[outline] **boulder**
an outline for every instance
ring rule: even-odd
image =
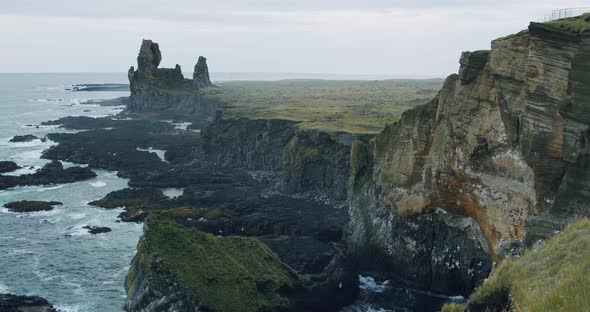
[[[11,202],[4,205],[5,208],[8,208],[9,211],[18,212],[26,212],[47,211],[51,210],[57,205],[62,205],[62,202],[53,201],[49,202],[41,201],[32,201],[22,200],[24,201]]]
[[[15,143],[20,142],[28,142],[39,139],[39,137],[32,135],[28,134],[30,135],[18,135],[13,137],[9,142]]]
[[[21,296],[10,294],[0,294],[0,311],[5,312],[24,312],[22,311],[31,312],[58,312],[47,300],[41,297],[35,296]]]
[[[14,171],[19,169],[22,168],[15,163],[11,161],[0,161],[0,173],[5,173]]]
[[[105,233],[113,231],[112,230],[112,229],[108,227],[90,226],[84,226],[83,228],[88,230],[89,233],[94,235],[97,234]]]

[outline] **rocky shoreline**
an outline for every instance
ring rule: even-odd
[[[54,308],[52,304],[45,299],[41,297],[35,296],[21,296],[10,294],[0,294],[0,311],[7,312],[24,312],[22,311],[31,312],[60,312]]]
[[[209,101],[203,91],[210,86],[205,58],[199,58],[193,79],[184,79],[179,66],[173,69],[158,68],[162,57],[157,44],[144,39],[138,58],[138,69],[130,68],[131,98],[125,114],[105,118],[69,117],[45,123],[83,132],[50,134],[46,137],[58,143],[42,153],[51,163],[34,174],[20,177],[0,176],[0,186],[73,181],[93,177],[92,169],[112,170],[129,180],[128,186],[89,204],[107,209],[124,208],[120,221],[144,222],[144,231],[124,284],[127,292],[126,311],[337,311],[353,303],[360,295],[372,300],[359,286],[359,275],[369,275],[395,284],[388,295],[401,301],[393,308],[437,310],[454,295],[469,296],[488,276],[494,264],[547,237],[577,215],[588,216],[587,199],[589,117],[583,104],[588,100],[581,88],[590,82],[578,69],[588,67],[590,36],[569,29],[532,23],[527,31],[494,41],[491,51],[466,52],[461,56],[459,74],[449,76],[439,94],[430,102],[404,112],[400,120],[374,136],[299,128],[295,122],[278,119],[224,118],[223,103]],[[182,130],[165,120],[171,116],[194,126]],[[63,168],[59,160],[85,164],[88,168]],[[179,196],[171,198],[164,194],[167,188],[183,189]],[[87,227],[89,231],[107,232],[107,228]],[[190,129],[202,126],[200,134]]]

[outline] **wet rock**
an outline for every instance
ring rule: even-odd
[[[97,176],[90,168],[74,167],[64,169],[60,161],[52,161],[36,172],[37,173],[18,176],[0,176],[0,190],[17,186],[34,185],[43,185],[50,184],[69,183],[84,180],[86,180]]]
[[[94,235],[96,234],[100,234],[110,232],[112,231],[112,229],[108,227],[90,226],[84,226],[83,228],[88,230],[89,233]]]
[[[16,135],[18,136],[14,136],[9,142],[14,142],[12,143],[21,142],[28,142],[39,139],[39,137],[32,135]]]
[[[120,214],[119,217],[123,222],[142,222],[147,216],[147,212],[149,207],[157,204],[167,199],[160,189],[149,188],[129,189],[125,189],[112,192],[108,194],[103,198],[89,203],[88,204],[110,209],[113,208],[124,207],[125,211]]]
[[[47,211],[51,210],[57,205],[62,205],[62,202],[53,201],[49,202],[41,201],[32,201],[22,200],[24,201],[11,202],[4,205],[5,208],[8,208],[9,211],[18,212],[26,212]]]
[[[147,205],[151,203],[157,203],[168,198],[163,194],[161,190],[153,188],[146,188],[132,189],[128,188],[126,189],[114,191],[108,194],[104,198],[89,203],[89,204],[105,208],[130,207]]]
[[[58,312],[47,300],[41,297],[35,296],[21,296],[10,294],[0,294],[0,311],[7,312]]]
[[[5,173],[14,171],[22,168],[15,163],[11,161],[0,161],[0,173]]]

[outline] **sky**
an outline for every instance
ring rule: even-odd
[[[159,42],[163,57],[161,66],[172,67],[178,63],[184,71],[191,71],[200,55],[207,56],[210,72],[256,72],[417,75],[443,77],[458,70],[460,52],[490,48],[490,40],[525,29],[530,21],[536,21],[554,9],[590,6],[589,1],[569,0],[491,0],[441,0],[409,1],[387,0],[206,0],[103,0],[97,1],[65,0],[0,0],[0,72],[124,72],[135,63],[141,40],[145,38]]]

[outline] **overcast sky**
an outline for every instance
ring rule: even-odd
[[[186,71],[191,71],[199,55],[207,56],[210,70],[217,72],[272,72],[425,75],[442,77],[457,70],[460,53],[465,50],[488,49],[492,39],[524,29],[530,20],[536,20],[553,9],[589,6],[588,1],[568,0],[491,0],[430,0],[424,1],[372,0],[170,0],[103,0],[97,1],[65,0],[0,0],[0,72],[123,72],[133,65],[142,38],[149,38],[159,43],[163,56],[162,66],[170,67],[177,63]]]

